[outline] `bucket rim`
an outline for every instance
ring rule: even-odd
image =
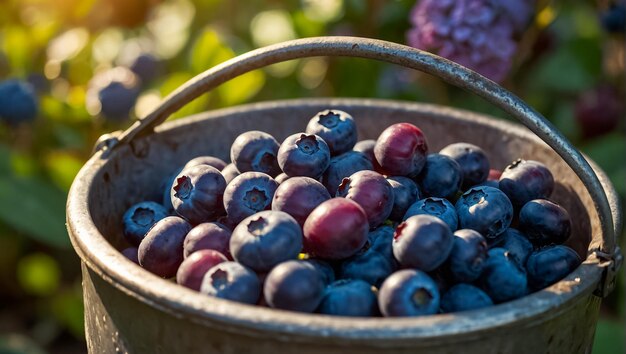
[[[89,269],[109,284],[141,302],[145,303],[177,317],[184,317],[207,326],[219,326],[221,330],[244,331],[257,334],[271,332],[311,337],[366,341],[414,339],[425,340],[438,340],[444,338],[449,341],[459,334],[476,333],[523,322],[532,323],[554,316],[570,307],[579,299],[592,293],[600,281],[603,271],[600,260],[591,253],[577,269],[562,280],[545,289],[505,303],[477,310],[450,314],[440,314],[418,317],[374,318],[360,318],[297,313],[243,304],[209,297],[166,280],[150,273],[128,260],[108,242],[98,230],[89,212],[89,191],[99,168],[121,153],[119,149],[104,159],[100,151],[90,158],[79,172],[71,187],[68,197],[66,218],[68,231],[74,249]],[[271,101],[248,104],[211,111],[169,122],[157,128],[156,133],[172,130],[182,125],[245,111],[271,109],[277,107],[312,105],[332,106],[337,105],[368,106],[382,106],[418,113],[444,115],[452,118],[491,126],[515,136],[531,139],[541,144],[546,144],[526,128],[520,125],[492,118],[487,115],[444,106],[382,99],[351,99],[327,98],[323,99],[298,99]],[[617,198],[615,190],[602,170],[590,160],[593,170],[598,174],[609,199]],[[603,235],[592,235],[592,243]]]

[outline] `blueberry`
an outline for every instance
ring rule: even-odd
[[[482,288],[494,302],[499,303],[519,298],[527,294],[528,290],[527,277],[526,273],[522,266],[518,263],[517,258],[508,251],[501,248],[493,248],[488,251],[488,256],[483,273],[479,281]]]
[[[483,186],[481,187],[472,187],[461,196],[457,201],[455,207],[459,221],[460,228],[466,228],[476,230],[487,239],[491,239],[495,238],[506,230],[511,223],[513,216],[513,207],[510,201],[504,193],[498,189],[490,187]]]
[[[261,283],[257,274],[248,268],[241,264],[236,262],[222,262],[209,269],[202,280],[200,292],[207,295],[238,302],[250,304],[256,304],[260,296],[261,290]]]
[[[154,55],[147,53],[143,53],[134,60],[130,66],[130,70],[134,72],[139,78],[144,85],[149,83],[153,80],[158,77],[160,73],[162,68],[161,63]]]
[[[39,108],[38,103],[38,99],[32,85],[26,82],[14,79],[11,79],[0,82],[0,120],[11,125],[16,125],[20,123],[34,121],[37,116]]]
[[[210,250],[201,250],[196,252],[185,258],[180,265],[176,274],[176,281],[177,283],[193,290],[200,291],[203,279],[208,270],[220,263],[228,261],[224,255],[217,251],[208,249]]]
[[[114,81],[100,89],[97,93],[97,98],[100,105],[100,114],[108,120],[115,121],[123,121],[128,119],[132,109],[134,107],[140,91],[135,86],[126,84],[118,81]]]
[[[229,243],[231,235],[231,231],[225,226],[216,222],[209,222],[200,224],[191,229],[185,238],[184,243],[184,257],[186,258],[191,254],[197,251],[205,249],[210,249],[215,250],[225,255],[228,259],[232,259],[229,248]]]
[[[436,283],[425,273],[418,270],[406,269],[395,272],[385,280],[380,289],[378,299],[380,310],[384,316],[388,317],[409,316],[418,316],[434,314],[439,311],[440,295]]]
[[[302,232],[296,220],[288,214],[280,211],[261,211],[243,220],[233,231],[230,241],[230,250],[234,259],[258,272],[268,271],[277,264],[284,261],[297,258],[302,248]]]
[[[383,254],[370,247],[343,261],[338,267],[337,273],[339,278],[344,279],[359,279],[364,281],[373,286],[379,287],[386,278],[397,269],[394,259]]]
[[[540,290],[560,280],[576,269],[581,264],[581,259],[577,253],[572,249],[563,245],[554,245],[542,248],[534,252],[529,256],[527,264],[528,279],[531,287],[535,290]]]
[[[357,132],[356,125],[352,116],[345,112],[338,110],[326,110],[318,113],[310,120],[306,128],[306,133],[318,135],[326,142],[332,156],[336,156],[351,150],[357,142]]]
[[[453,247],[453,235],[449,227],[439,218],[429,215],[417,215],[409,218],[402,223],[397,227],[394,235],[393,248],[393,252],[394,256],[402,266],[419,269],[427,272],[435,269],[441,265],[448,257]]]
[[[322,180],[324,185],[331,195],[335,195],[336,191],[343,179],[361,170],[373,170],[373,166],[370,160],[362,153],[354,151],[350,151],[331,158],[329,165],[325,172],[324,172]]]
[[[164,278],[169,278],[175,275],[179,266],[183,260],[183,248],[184,238],[191,229],[191,225],[182,218],[174,216],[169,216],[158,221],[148,232],[138,247],[138,254],[139,262],[142,267],[155,274]]]
[[[468,143],[461,142],[451,144],[442,149],[439,153],[447,156],[455,160],[460,166],[462,173],[462,190],[465,190],[470,187],[486,181],[490,170],[490,164],[486,154],[480,147]]]
[[[499,189],[499,182],[496,180],[487,180],[482,182],[470,187],[470,188],[483,187],[490,187]]]
[[[330,164],[330,151],[327,144],[321,137],[314,135],[309,135],[302,133],[291,135],[284,140],[278,151],[277,158],[279,166],[285,174],[291,177],[298,176],[304,176],[318,179]]]
[[[441,307],[442,311],[447,313],[454,312],[467,311],[492,306],[493,302],[487,294],[479,288],[468,284],[461,283],[452,287],[445,293],[443,295],[441,299]]]
[[[232,144],[230,154],[232,162],[240,173],[253,171],[265,173],[273,177],[281,173],[277,160],[277,154],[279,149],[279,145],[275,138],[267,133],[259,131],[248,131],[239,135]]]
[[[367,240],[369,225],[365,211],[354,201],[343,198],[332,198],[322,203],[310,213],[303,226],[304,240],[304,248],[306,252],[325,259],[342,259],[356,254],[363,246]]]
[[[506,167],[499,180],[499,187],[509,198],[515,208],[520,208],[530,200],[548,198],[551,194],[554,187],[554,179],[549,169],[543,164],[537,161],[518,159]]]
[[[471,282],[477,279],[483,271],[485,265],[485,261],[488,256],[488,247],[485,238],[476,231],[468,229],[461,229],[454,232],[454,241],[453,246],[447,261],[448,267],[453,279],[458,282]]]
[[[411,205],[420,198],[420,192],[416,183],[412,180],[406,177],[400,176],[386,177],[393,189],[394,199],[394,204],[389,219],[396,221],[401,221],[406,212]]]
[[[519,214],[519,227],[536,247],[550,244],[560,244],[566,241],[570,235],[572,226],[570,217],[566,209],[555,203],[544,199],[538,199],[530,201],[523,206]]]
[[[124,213],[123,217],[124,235],[126,240],[133,246],[138,246],[150,228],[158,221],[168,216],[167,210],[161,205],[155,202],[149,201],[143,201],[132,206]]]
[[[290,178],[287,174],[283,173],[282,173],[275,177],[275,181],[280,184],[281,184],[286,181],[286,180]]]
[[[420,173],[426,162],[426,154],[428,149],[426,139],[422,131],[414,125],[409,123],[398,123],[390,126],[383,131],[377,140],[374,151],[375,157],[385,174],[414,177]]]
[[[388,218],[394,205],[394,194],[393,189],[388,181],[382,175],[373,171],[365,170],[354,173],[349,177],[343,179],[337,190],[336,196],[353,200],[361,206],[367,215],[370,228],[374,228],[381,224]]]
[[[309,263],[315,267],[318,271],[322,277],[325,284],[328,285],[335,281],[335,273],[333,267],[327,262],[320,259],[310,258],[303,261]]]
[[[183,168],[184,169],[199,165],[207,165],[215,168],[221,172],[227,165],[223,160],[213,156],[199,156],[188,161]]]
[[[198,224],[204,222],[214,221],[220,216],[224,214],[223,201],[223,197],[226,186],[225,180],[220,172],[216,168],[206,165],[198,165],[187,169],[183,169],[176,178],[171,190],[171,198],[173,207],[177,214],[183,217],[193,224]]]
[[[367,140],[363,140],[356,143],[353,149],[353,151],[361,152],[361,153],[365,154],[372,163],[377,163],[376,160],[374,153],[374,149],[376,142],[377,141],[373,139],[369,139]]]
[[[384,225],[377,228],[373,230],[368,233],[368,240],[369,248],[383,255],[389,259],[393,259],[393,253],[392,246],[395,229],[392,227]]]
[[[439,154],[429,154],[426,159],[426,163],[417,178],[421,191],[425,196],[445,198],[450,198],[454,197],[461,187],[462,179],[462,171],[460,165],[453,159],[447,156]]]
[[[330,315],[346,316],[365,317],[376,316],[378,312],[377,296],[373,290],[371,285],[361,280],[338,280],[326,288],[324,295],[318,310],[319,313]]]
[[[445,222],[449,227],[452,232],[458,228],[458,219],[455,207],[447,200],[443,198],[428,197],[417,201],[409,207],[403,218],[405,220],[414,215],[431,215],[439,218]]]
[[[236,177],[241,174],[233,163],[231,163],[225,166],[221,171],[222,174],[225,179],[226,183],[228,184]]]
[[[139,265],[138,252],[138,248],[136,247],[130,247],[126,248],[121,252],[126,258]]]
[[[325,284],[318,270],[311,263],[296,261],[288,261],[280,264],[273,268],[266,277],[263,291],[265,300],[270,307],[275,308],[292,311],[305,312],[312,312],[317,308],[321,301],[324,294]]]
[[[323,202],[330,199],[331,197],[327,190],[320,182],[308,177],[292,177],[280,184],[276,190],[272,202],[272,210],[283,211],[294,217],[302,227],[310,212]]]
[[[528,258],[533,251],[533,246],[526,236],[516,229],[512,228],[508,228],[505,232],[498,237],[490,246],[491,249],[497,247],[505,249],[518,260],[520,265],[524,266],[526,263]]]
[[[224,192],[224,206],[230,220],[237,224],[243,219],[260,211],[270,209],[272,200],[275,192],[278,186],[277,182],[267,174],[259,172],[244,172],[231,181],[226,188]]]
[[[612,2],[609,7],[601,16],[601,22],[606,31],[610,33],[620,34],[623,35],[626,30],[626,4],[622,3],[614,3]]]

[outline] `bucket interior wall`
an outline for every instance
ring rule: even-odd
[[[567,243],[586,259],[592,233],[600,236],[600,225],[589,194],[580,181],[560,157],[525,128],[511,125],[466,112],[434,106],[374,100],[301,100],[273,102],[244,106],[206,113],[168,123],[157,129],[155,134],[139,139],[132,147],[125,146],[117,149],[108,161],[103,164],[92,186],[89,196],[90,213],[99,231],[118,249],[127,246],[122,235],[122,216],[125,210],[133,204],[145,200],[162,201],[167,182],[191,158],[203,155],[214,155],[229,162],[230,145],[240,133],[250,130],[260,130],[270,133],[280,142],[290,134],[304,131],[309,119],[317,112],[330,108],[344,110],[354,116],[359,132],[359,139],[375,139],[390,124],[401,122],[410,122],[420,127],[426,135],[430,153],[437,152],[446,145],[456,142],[467,142],[480,146],[487,152],[492,168],[501,169],[517,158],[531,159],[541,161],[549,167],[555,178],[556,184],[554,192],[550,199],[564,206],[572,217],[572,235]]]

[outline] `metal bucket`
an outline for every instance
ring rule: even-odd
[[[125,132],[103,139],[72,185],[67,204],[67,226],[74,248],[82,260],[87,345],[90,353],[379,353],[546,353],[590,353],[602,296],[610,291],[622,257],[615,245],[615,236],[621,226],[621,215],[615,191],[602,171],[592,165],[535,111],[496,84],[471,71],[444,59],[404,46],[376,40],[344,37],[329,37],[298,40],[260,49],[233,59],[200,75],[169,96],[159,108]],[[586,261],[563,280],[543,290],[514,301],[479,310],[414,318],[352,318],[293,313],[210,298],[153,275],[125,259],[118,250],[124,246],[120,217],[131,204],[148,199],[160,200],[162,192],[159,188],[164,177],[188,159],[205,153],[228,159],[229,146],[237,135],[247,130],[260,129],[273,134],[279,141],[292,133],[304,130],[308,120],[314,113],[330,107],[350,112],[357,121],[360,138],[376,138],[383,129],[392,123],[409,121],[423,128],[433,152],[452,142],[465,141],[479,145],[488,153],[492,166],[500,169],[517,157],[537,159],[548,165],[558,181],[552,199],[565,206],[572,216],[574,231],[569,243]],[[365,57],[399,64],[433,74],[483,97],[518,119],[544,140],[547,144],[524,127],[465,111],[431,105],[367,99],[307,99],[259,103],[205,113],[159,125],[169,115],[197,96],[242,73],[284,60],[320,55]]]

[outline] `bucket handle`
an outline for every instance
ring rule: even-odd
[[[139,136],[148,134],[171,115],[196,98],[229,80],[253,70],[284,61],[315,56],[337,56],[366,58],[391,63],[418,70],[439,77],[448,83],[476,94],[516,118],[556,151],[578,176],[589,191],[600,219],[604,236],[601,243],[595,253],[601,264],[605,264],[609,273],[614,273],[609,269],[619,267],[621,257],[615,238],[621,229],[621,216],[617,198],[608,199],[599,178],[581,153],[548,121],[519,98],[496,83],[473,71],[449,60],[405,45],[374,39],[354,37],[332,36],[334,37],[316,37],[293,40],[257,49],[231,59],[213,67],[191,79],[167,96],[155,110],[115,137],[101,141],[100,147],[105,147],[103,154],[104,158],[116,145],[127,144]],[[607,274],[607,284],[600,284],[602,295],[609,290],[616,274]]]

